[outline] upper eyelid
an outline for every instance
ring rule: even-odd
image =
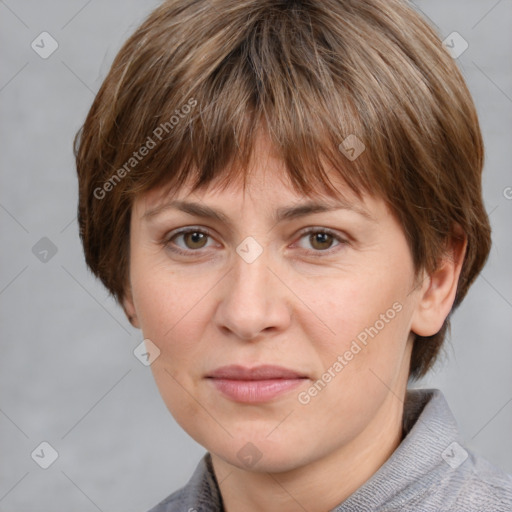
[[[298,235],[302,235],[306,234],[310,232],[323,232],[327,233],[339,238],[344,238],[335,230],[330,228],[318,226],[311,226],[303,228],[297,232]]]
[[[172,238],[174,236],[185,233],[197,231],[198,232],[206,233],[210,235],[211,235],[211,231],[210,229],[198,226],[186,226],[188,227],[178,228],[166,234],[167,239],[168,238]]]
[[[187,226],[189,227],[180,228],[173,230],[164,237],[169,239],[180,234],[197,231],[197,232],[201,232],[213,237],[212,231],[208,228],[197,226]],[[297,233],[298,235],[302,235],[307,233],[316,231],[319,232],[325,232],[341,238],[344,238],[336,232],[337,231],[330,228],[319,226],[310,226],[300,229]]]
[[[326,233],[331,235],[338,241],[339,245],[346,244],[349,242],[349,237],[345,235],[345,236],[338,234],[336,231],[329,228],[319,227],[306,227],[299,231],[297,235],[298,239],[296,243],[306,235],[312,233],[319,232]],[[309,252],[314,252],[320,254],[324,253],[328,253],[334,248],[330,248],[324,251],[315,251],[309,250]]]
[[[338,234],[336,231],[330,228],[319,226],[307,226],[297,232],[298,240],[309,233],[320,232],[326,233],[331,235],[341,243],[347,243],[349,237]],[[187,226],[189,227],[179,228],[166,235],[163,240],[167,243],[170,243],[172,239],[178,236],[192,232],[201,232],[214,239],[214,237],[210,229],[197,226]],[[191,252],[199,252],[192,250],[188,249]],[[322,250],[317,252],[323,252]]]

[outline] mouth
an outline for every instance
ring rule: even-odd
[[[205,377],[213,384],[214,388],[232,401],[246,403],[259,403],[269,401],[295,388],[309,379],[306,375],[284,367],[271,365],[264,365],[252,368],[248,368],[238,365],[231,365],[218,368]]]

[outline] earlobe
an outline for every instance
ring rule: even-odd
[[[128,287],[125,295],[122,301],[122,306],[125,313],[128,319],[132,326],[136,328],[140,329],[140,326],[136,312],[133,300],[131,289]]]
[[[467,239],[460,228],[455,230],[449,245],[436,270],[426,276],[421,285],[420,298],[412,319],[411,330],[416,334],[423,337],[431,336],[439,332],[451,310],[456,296],[458,282],[467,247]]]

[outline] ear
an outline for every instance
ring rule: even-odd
[[[442,327],[444,322],[451,310],[455,299],[458,282],[467,247],[467,238],[460,227],[456,225],[451,238],[447,243],[446,249],[435,271],[430,274],[425,274],[420,291],[420,297],[412,318],[411,330],[418,335],[425,337],[435,335]]]
[[[133,300],[132,292],[130,286],[128,286],[124,297],[122,300],[122,306],[125,313],[128,319],[132,326],[136,328],[140,329],[140,326],[137,315]]]

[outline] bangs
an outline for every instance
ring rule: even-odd
[[[290,1],[284,10],[278,3],[265,11],[255,8],[247,22],[251,30],[237,31],[239,25],[223,13],[221,18],[212,20],[212,25],[217,25],[216,37],[223,43],[215,47],[207,33],[198,46],[187,45],[186,33],[181,35],[180,51],[187,56],[185,64],[175,61],[168,67],[145,64],[147,72],[140,83],[139,101],[129,109],[125,107],[117,125],[137,128],[132,137],[123,137],[123,150],[117,156],[116,166],[121,167],[129,155],[149,137],[156,145],[128,177],[130,185],[124,190],[131,200],[140,193],[161,187],[167,192],[180,190],[186,182],[192,182],[192,190],[206,187],[216,181],[221,187],[240,180],[245,184],[246,172],[254,150],[254,142],[260,130],[268,137],[276,157],[283,161],[295,192],[307,195],[320,192],[339,197],[340,192],[329,180],[326,169],[334,169],[359,198],[361,192],[384,195],[386,177],[383,172],[387,155],[377,154],[377,147],[368,151],[372,134],[366,127],[373,124],[375,130],[382,130],[371,117],[372,103],[378,103],[377,98],[368,98],[366,105],[360,82],[366,78],[357,74],[350,58],[343,59],[312,27],[311,13],[302,11]],[[148,82],[168,84],[158,89],[151,87],[151,98],[148,93]],[[169,48],[169,35],[165,44],[160,46]],[[366,109],[366,122],[360,113]],[[207,52],[208,63],[202,56]]]

